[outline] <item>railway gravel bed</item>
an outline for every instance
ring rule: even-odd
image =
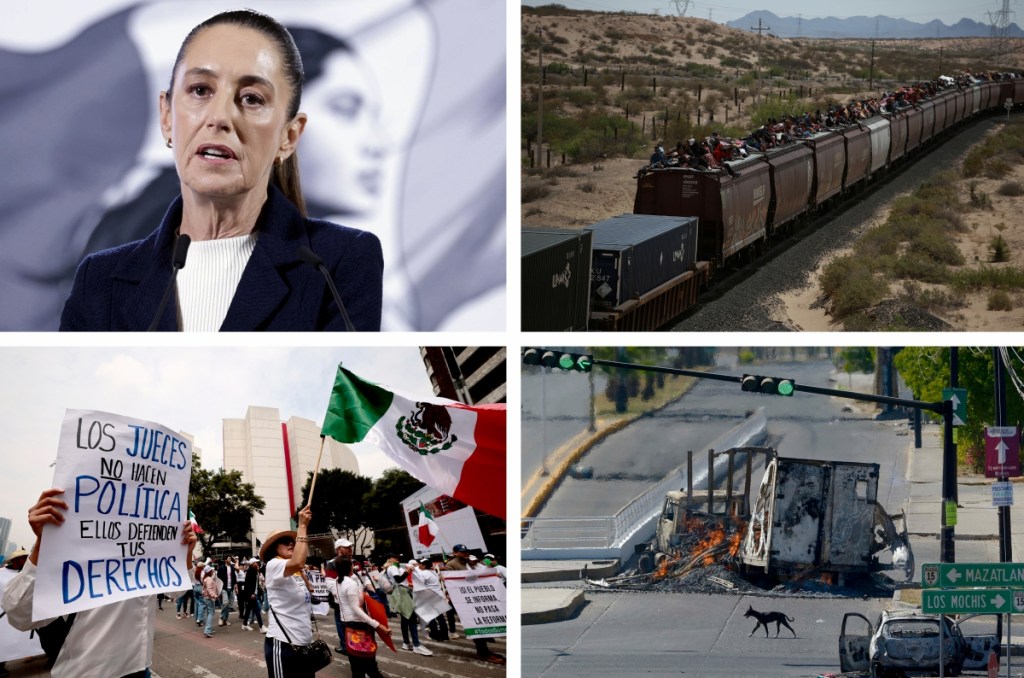
[[[861,235],[886,204],[901,194],[911,191],[922,182],[941,171],[956,166],[972,146],[980,141],[997,122],[993,119],[982,119],[969,124],[953,137],[922,155],[842,208],[841,212],[813,230],[805,229],[778,246],[766,257],[716,283],[716,288],[688,315],[670,328],[674,331],[699,332],[742,331],[771,332],[795,330],[773,318],[773,311],[781,307],[780,295],[792,289],[804,287],[821,260],[830,253],[849,246]],[[921,329],[932,330],[944,328],[930,327],[928,322],[921,322]]]

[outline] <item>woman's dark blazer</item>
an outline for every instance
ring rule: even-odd
[[[299,257],[298,249],[305,244],[323,260],[334,281],[356,331],[380,331],[383,263],[379,239],[371,233],[302,217],[294,205],[273,185],[256,225],[257,239],[220,331],[344,331],[345,327],[322,273]],[[61,331],[144,331],[150,326],[172,274],[171,265],[175,233],[181,221],[183,199],[179,196],[170,206],[159,228],[145,239],[87,256],[78,267],[71,294],[62,310]],[[168,303],[156,329],[163,331],[178,331],[177,303]]]

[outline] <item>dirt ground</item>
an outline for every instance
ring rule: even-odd
[[[967,267],[990,266],[1019,266],[1020,252],[1024,251],[1024,198],[998,195],[997,189],[1008,180],[1024,183],[1024,165],[1016,165],[1007,177],[1000,179],[963,179],[959,181],[964,198],[970,194],[970,182],[976,182],[975,191],[989,195],[992,205],[992,210],[973,210],[964,217],[972,230],[968,233],[958,234],[958,246],[964,257]],[[819,279],[824,268],[833,258],[850,253],[850,249],[836,251],[829,257],[820,261],[807,286],[779,296],[783,306],[776,318],[788,327],[805,331],[833,331],[842,329],[841,324],[834,323],[823,307]],[[967,295],[965,307],[935,314],[947,322],[957,331],[1019,331],[1024,325],[1024,292],[1012,292],[1013,311],[988,311],[988,291],[981,291]],[[992,253],[989,245],[993,237],[1000,233],[1009,246],[1010,261],[999,264],[988,263]],[[889,209],[883,208],[869,228],[883,224],[888,217]],[[933,284],[918,283],[922,289],[941,287]]]

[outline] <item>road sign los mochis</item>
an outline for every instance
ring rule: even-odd
[[[994,589],[936,590],[922,590],[922,612],[930,614],[1004,614],[1024,612],[1024,590]]]
[[[922,588],[1010,587],[1024,589],[1024,563],[940,563],[938,564],[923,564],[922,569]]]
[[[1019,432],[1016,426],[1004,426],[1000,427],[986,427],[985,432],[985,447],[986,451],[985,472],[986,477],[1016,477],[1021,475],[1019,453]]]

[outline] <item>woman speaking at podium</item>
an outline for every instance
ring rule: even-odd
[[[135,330],[190,331],[378,331],[380,327],[383,265],[379,240],[373,234],[307,218],[299,180],[296,148],[308,118],[299,111],[303,78],[302,60],[290,33],[273,18],[248,10],[220,13],[193,28],[178,51],[168,90],[160,95],[160,124],[167,146],[172,149],[182,194],[172,202],[157,230],[145,239],[90,255],[80,265],[61,317],[61,330],[131,331]]]

